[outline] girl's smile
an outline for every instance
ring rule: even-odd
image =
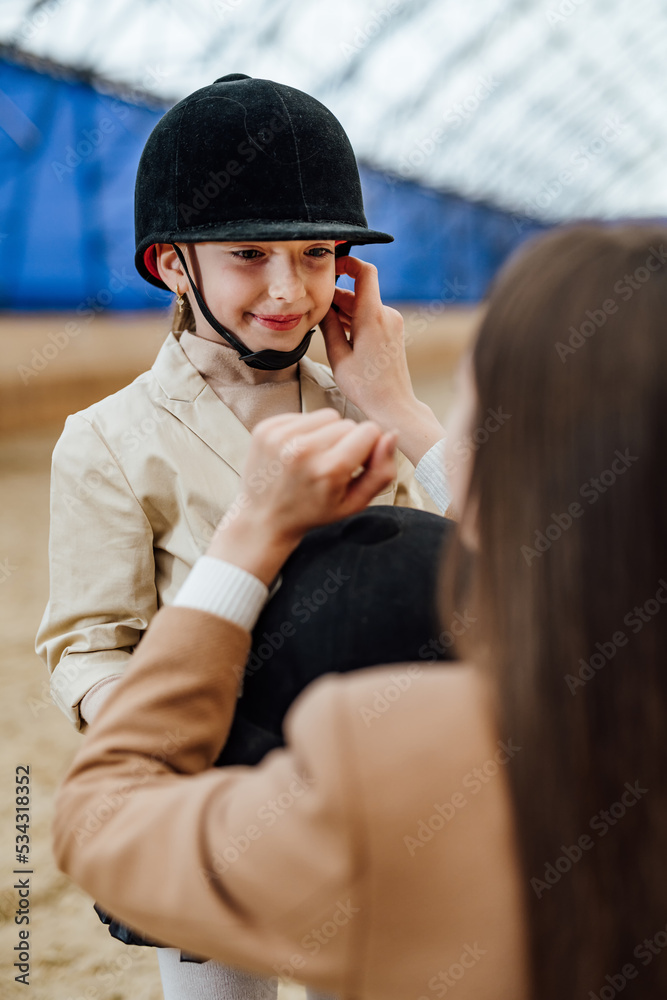
[[[265,315],[251,314],[256,321],[267,328],[275,330],[292,330],[300,323],[303,317],[303,313],[299,313],[291,315]]]
[[[238,337],[253,351],[271,348],[288,351],[296,347],[308,331],[318,324],[330,308],[335,288],[335,240],[212,242],[180,244],[196,284],[208,307],[220,324]],[[156,249],[157,266],[163,279],[174,291],[179,287],[186,292],[195,317],[197,335],[219,343],[221,338],[202,315],[173,247],[168,244],[159,244]]]

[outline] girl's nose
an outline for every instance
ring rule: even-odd
[[[306,295],[306,290],[300,270],[296,263],[288,260],[275,261],[271,270],[268,291],[270,296],[275,299],[282,299],[294,302]]]

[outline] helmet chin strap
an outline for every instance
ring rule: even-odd
[[[297,347],[290,351],[280,351],[272,349],[265,349],[254,353],[239,339],[219,323],[211,313],[190,274],[181,249],[175,244],[171,243],[182,265],[189,280],[199,307],[202,313],[212,328],[238,352],[242,360],[251,368],[265,370],[278,370],[286,368],[298,362],[306,353],[315,328],[307,332]]]

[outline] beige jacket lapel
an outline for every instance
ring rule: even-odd
[[[236,416],[217,396],[186,356],[179,343],[178,336],[171,332],[160,351],[152,368],[152,372],[164,395],[160,401],[165,408],[184,424],[240,475],[248,452],[250,433]]]
[[[162,347],[152,368],[152,372],[164,395],[160,401],[165,408],[184,424],[240,475],[250,446],[250,432],[235,415],[216,395],[182,350],[177,335],[171,332]],[[302,413],[312,412],[323,407],[333,407],[344,416],[347,401],[336,385],[326,367],[304,357],[299,364]]]
[[[330,371],[324,366],[305,357],[299,362],[302,412],[307,413],[326,407],[334,407],[343,417],[346,412],[347,400],[335,383]]]

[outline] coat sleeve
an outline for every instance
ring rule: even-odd
[[[49,556],[50,596],[37,636],[36,649],[49,668],[52,699],[79,729],[83,724],[78,705],[85,694],[100,680],[123,671],[133,649],[157,609],[152,528],[117,461],[93,425],[81,413],[69,417],[53,454],[51,483]]]
[[[287,748],[271,752],[258,767],[211,768],[228,734],[243,669],[250,647],[250,633],[214,615],[177,606],[160,610],[123,676],[92,724],[59,793],[53,824],[57,864],[114,916],[155,941],[270,976],[292,977],[328,992],[352,994],[350,943],[363,918],[356,852],[364,848],[350,818],[357,777],[347,749],[349,742],[339,678],[326,678],[311,686],[291,710],[286,723]]]
[[[410,462],[401,452],[397,452],[397,486],[394,501],[395,506],[409,507],[424,510],[428,510],[435,513],[440,513],[428,494],[417,481],[414,474],[414,468]]]

